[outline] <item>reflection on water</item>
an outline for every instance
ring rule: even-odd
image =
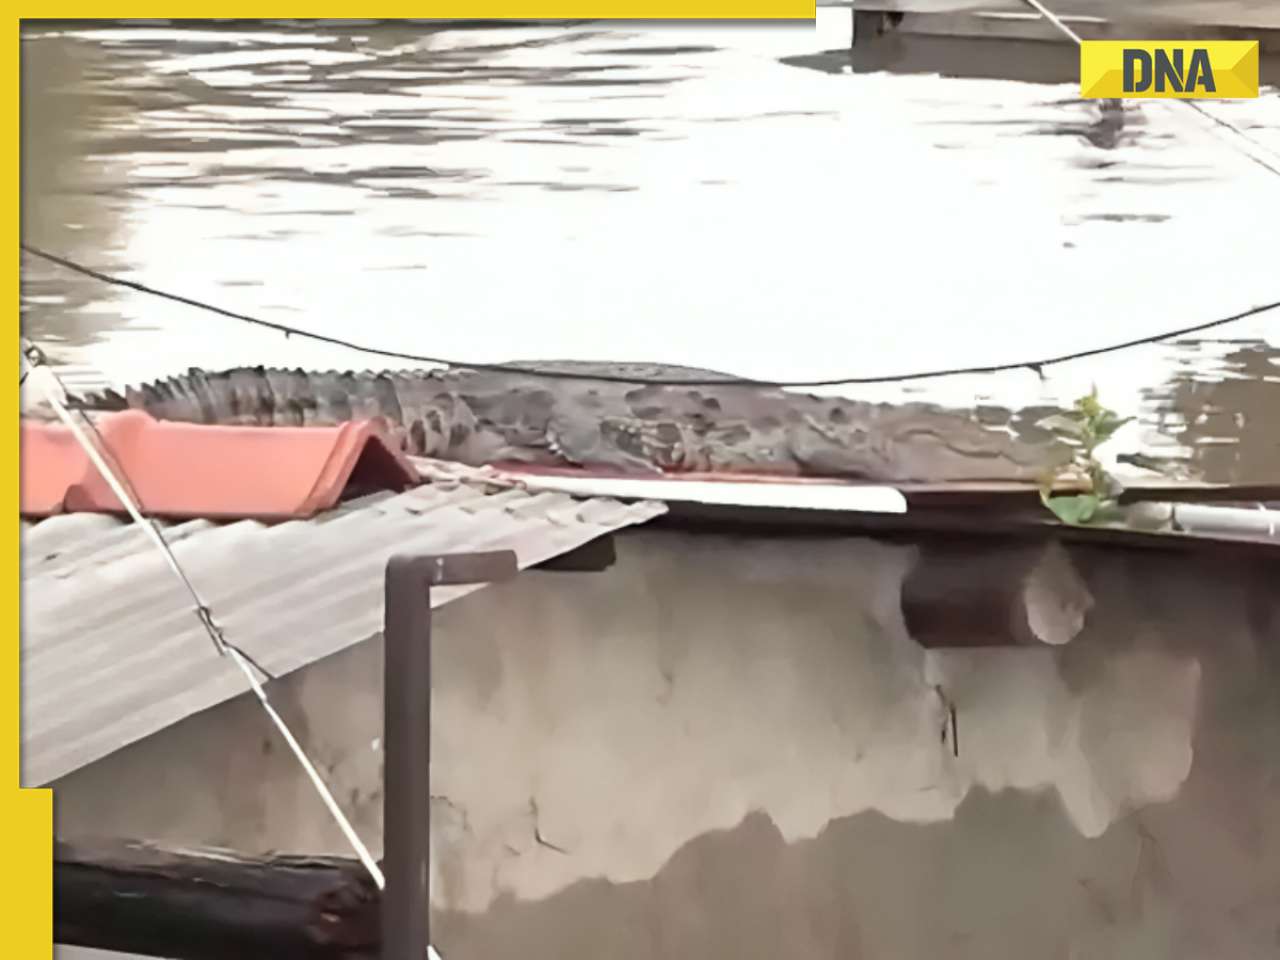
[[[1183,445],[1194,466],[1206,475],[1226,481],[1248,481],[1263,477],[1275,478],[1280,464],[1280,350],[1263,343],[1217,345],[1227,351],[1217,363],[1210,363],[1203,350],[1197,350],[1192,362],[1172,376],[1169,387],[1156,392],[1158,430]]]
[[[1272,236],[1280,182],[1233,148],[1209,122],[1167,103],[1128,104],[1119,112],[1076,100],[1055,47],[950,44],[849,55],[849,11],[824,10],[813,25],[407,24],[42,25],[23,29],[23,239],[99,268],[241,311],[394,349],[482,361],[533,358],[660,360],[762,377],[805,379],[1025,359],[1153,333],[1279,298]],[[1143,419],[1125,443],[1204,442],[1203,466],[1236,474],[1280,471],[1274,440],[1276,317],[1228,330],[1243,341],[1225,360],[1216,346],[1161,346],[1054,369],[1046,380],[1027,372],[847,392],[875,399],[921,398],[974,410],[983,421],[1028,429],[1040,411],[1098,385],[1105,401]],[[116,381],[162,376],[191,365],[362,366],[363,358],[253,329],[25,261],[22,325],[62,359],[94,366]],[[1280,97],[1270,90],[1259,101],[1208,104],[1213,111],[1280,151]],[[1209,379],[1231,372],[1212,402],[1239,415],[1196,423]]]
[[[122,199],[111,195],[110,184],[121,175],[108,172],[108,160],[95,161],[90,145],[96,128],[112,126],[126,118],[128,106],[94,98],[91,79],[103,70],[104,51],[92,44],[51,44],[35,50],[27,44],[22,60],[21,165],[22,223],[24,238],[49,232],[55,241],[80,251],[90,251],[109,268],[118,268]],[[111,295],[84,283],[41,282],[45,270],[28,270],[23,268],[22,324],[25,331],[36,339],[83,343],[119,326],[122,318],[114,311],[99,308]],[[42,224],[58,225],[56,230],[39,229]]]

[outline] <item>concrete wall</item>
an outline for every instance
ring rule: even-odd
[[[446,958],[734,957],[947,958],[1255,958],[1280,952],[1280,577],[1275,566],[1113,550],[1072,552],[1093,600],[1083,632],[1066,646],[924,652],[905,632],[898,593],[917,549],[860,539],[753,539],[645,530],[620,539],[618,566],[602,574],[532,573],[449,606],[438,617],[433,785],[436,941]],[[182,723],[56,783],[58,830],[65,836],[104,833],[261,850],[345,852],[342,838],[253,703],[245,697]],[[381,644],[370,641],[284,679],[273,693],[365,838],[380,841]],[[942,736],[948,714],[936,684],[957,707],[958,749]]]

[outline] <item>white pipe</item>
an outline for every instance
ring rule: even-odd
[[[741,481],[730,478],[701,480],[674,478],[571,476],[573,475],[522,473],[512,467],[501,471],[507,476],[518,477],[528,490],[553,491],[578,496],[596,496],[674,502],[690,502],[718,505],[901,514],[909,510],[905,496],[894,487],[834,482]]]
[[[1173,525],[1175,529],[1190,533],[1210,534],[1256,538],[1268,538],[1280,540],[1280,511],[1268,509],[1260,504],[1255,509],[1179,503],[1173,506]]]

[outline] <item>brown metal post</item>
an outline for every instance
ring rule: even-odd
[[[382,960],[424,960],[429,942],[431,630],[431,586],[496,582],[513,577],[517,571],[516,555],[511,550],[437,557],[396,555],[390,559],[386,568],[384,626],[384,872],[386,884],[382,899]]]

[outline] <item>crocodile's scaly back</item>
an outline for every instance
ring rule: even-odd
[[[252,368],[210,372],[194,369],[183,376],[82,400],[89,409],[143,408],[157,418],[209,424],[329,426],[354,419],[384,418],[408,452],[476,465],[506,461],[574,465],[632,473],[664,471],[757,472],[887,481],[1032,480],[1067,460],[1070,452],[1059,445],[1032,445],[984,428],[967,418],[920,404],[890,405],[800,394],[741,382],[724,373],[663,365],[542,361],[510,365],[537,368],[538,372],[465,368],[354,373]],[[636,383],[582,378],[591,375],[634,378]],[[698,381],[687,385],[644,383],[653,379]],[[542,374],[571,372],[574,379]]]

